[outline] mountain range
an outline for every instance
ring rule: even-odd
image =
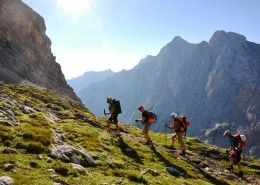
[[[81,76],[67,80],[67,83],[71,86],[76,94],[83,90],[85,88],[89,86],[90,84],[98,82],[104,80],[109,77],[111,77],[114,73],[111,69],[103,71],[98,72],[92,71],[86,72]]]
[[[210,39],[209,42],[203,41],[197,44],[189,43],[178,36],[160,50],[157,56],[148,56],[140,61],[140,63],[131,70],[118,72],[108,79],[90,85],[78,93],[78,95],[84,104],[94,113],[99,116],[103,116],[103,109],[107,108],[106,97],[109,96],[120,100],[123,112],[118,118],[127,124],[135,125],[134,119],[141,117],[136,108],[141,104],[147,109],[157,113],[158,121],[153,125],[152,129],[156,131],[164,132],[164,126],[165,122],[170,122],[170,115],[173,111],[180,115],[184,114],[191,123],[188,131],[188,135],[197,136],[204,141],[214,144],[221,145],[225,129],[229,129],[233,132],[245,133],[248,137],[248,153],[259,156],[258,150],[260,149],[259,143],[260,125],[259,117],[260,113],[260,45],[246,40],[245,36],[232,32],[226,32],[221,30],[215,32]],[[208,138],[205,129],[209,132],[211,130],[213,134]]]

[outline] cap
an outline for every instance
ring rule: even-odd
[[[226,130],[223,135],[226,136],[224,135],[230,134],[232,133],[228,130]]]
[[[177,113],[171,113],[171,117],[173,117],[173,116],[177,118],[178,114],[177,116]]]
[[[141,104],[138,108],[138,110],[144,109],[144,108]]]

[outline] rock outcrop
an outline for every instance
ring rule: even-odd
[[[0,81],[7,83],[19,83],[23,82],[47,88],[68,96],[78,101],[80,101],[73,91],[73,89],[68,85],[62,72],[61,67],[56,61],[54,56],[51,51],[51,42],[45,33],[46,29],[44,19],[38,14],[20,0],[1,0],[0,3],[0,75]]]

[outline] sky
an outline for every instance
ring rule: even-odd
[[[148,55],[156,56],[165,45],[172,41],[174,37],[179,36],[190,43],[199,43],[203,41],[208,41],[214,33],[219,30],[238,33],[245,36],[248,41],[254,42],[260,44],[260,0],[21,0],[44,18],[46,27],[46,34],[52,42],[51,48],[54,56],[56,56],[56,62],[60,64],[63,73],[67,80],[77,77],[88,71],[103,71],[109,69],[115,72],[132,69],[135,66],[144,58]]]

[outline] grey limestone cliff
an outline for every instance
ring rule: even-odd
[[[80,102],[80,100],[73,91],[73,90],[67,83],[62,72],[60,67],[51,51],[51,42],[45,33],[46,29],[44,19],[38,14],[20,0],[1,0],[0,3],[0,75],[0,81],[7,83],[18,83],[23,82],[47,88],[68,96]]]

